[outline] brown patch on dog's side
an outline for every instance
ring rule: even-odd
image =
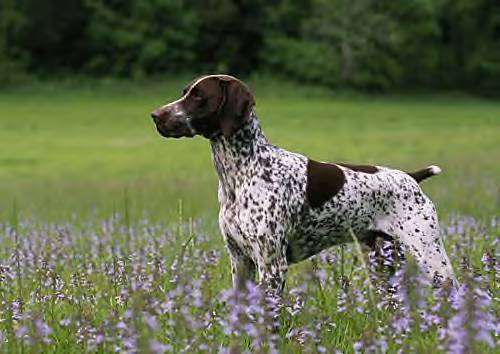
[[[379,172],[379,170],[376,166],[368,165],[359,165],[342,163],[338,163],[338,165],[345,167],[357,172],[360,172],[372,174]]]
[[[320,207],[339,192],[345,183],[345,177],[343,171],[336,165],[326,163],[322,163],[309,159],[307,167],[307,179],[306,194],[308,203],[312,208],[316,208]]]

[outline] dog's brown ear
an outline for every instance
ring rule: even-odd
[[[220,80],[223,98],[223,102],[221,106],[220,119],[220,125],[223,136],[228,137],[232,134],[250,118],[251,111],[255,103],[254,97],[247,86],[236,78],[221,75]]]

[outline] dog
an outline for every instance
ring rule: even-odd
[[[196,78],[184,88],[182,97],[153,111],[151,115],[159,133],[166,138],[193,137],[199,134],[210,141],[213,160],[219,179],[218,198],[220,204],[219,225],[229,253],[234,287],[243,288],[248,280],[254,280],[257,274],[259,282],[279,295],[282,293],[289,265],[306,259],[329,247],[352,241],[355,234],[360,242],[370,243],[376,234],[396,241],[413,255],[421,269],[437,283],[447,280],[456,282],[452,267],[443,245],[435,208],[432,202],[421,190],[419,182],[441,172],[438,166],[432,166],[410,173],[379,166],[318,162],[300,154],[287,151],[271,144],[262,132],[255,110],[255,99],[248,86],[236,78],[228,75],[210,75]]]

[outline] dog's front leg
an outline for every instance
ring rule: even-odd
[[[232,280],[234,289],[245,290],[247,281],[255,281],[256,267],[251,259],[243,255],[239,252],[231,249],[232,248],[228,246],[231,264]]]
[[[264,287],[266,292],[275,296],[281,298],[285,284],[288,268],[288,264],[286,258],[286,252],[284,247],[277,247],[275,248],[263,249],[256,262],[257,266],[259,284]]]
[[[282,298],[288,267],[285,255],[279,254],[278,252],[270,253],[264,251],[258,259],[257,262],[257,267],[259,283],[262,288],[265,292],[266,298],[266,305],[271,327],[269,329],[274,333],[278,333],[280,326],[280,316],[283,303]]]

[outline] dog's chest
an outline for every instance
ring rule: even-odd
[[[220,205],[219,222],[221,230],[229,244],[234,243],[246,254],[250,255],[255,253],[255,248],[265,248],[282,241],[293,226],[293,222],[300,212],[305,199],[306,169],[307,159],[303,156],[282,151],[276,148],[267,150],[243,169],[228,172],[225,176],[234,176],[234,180],[230,180],[226,177],[221,179],[219,185],[219,201]]]

